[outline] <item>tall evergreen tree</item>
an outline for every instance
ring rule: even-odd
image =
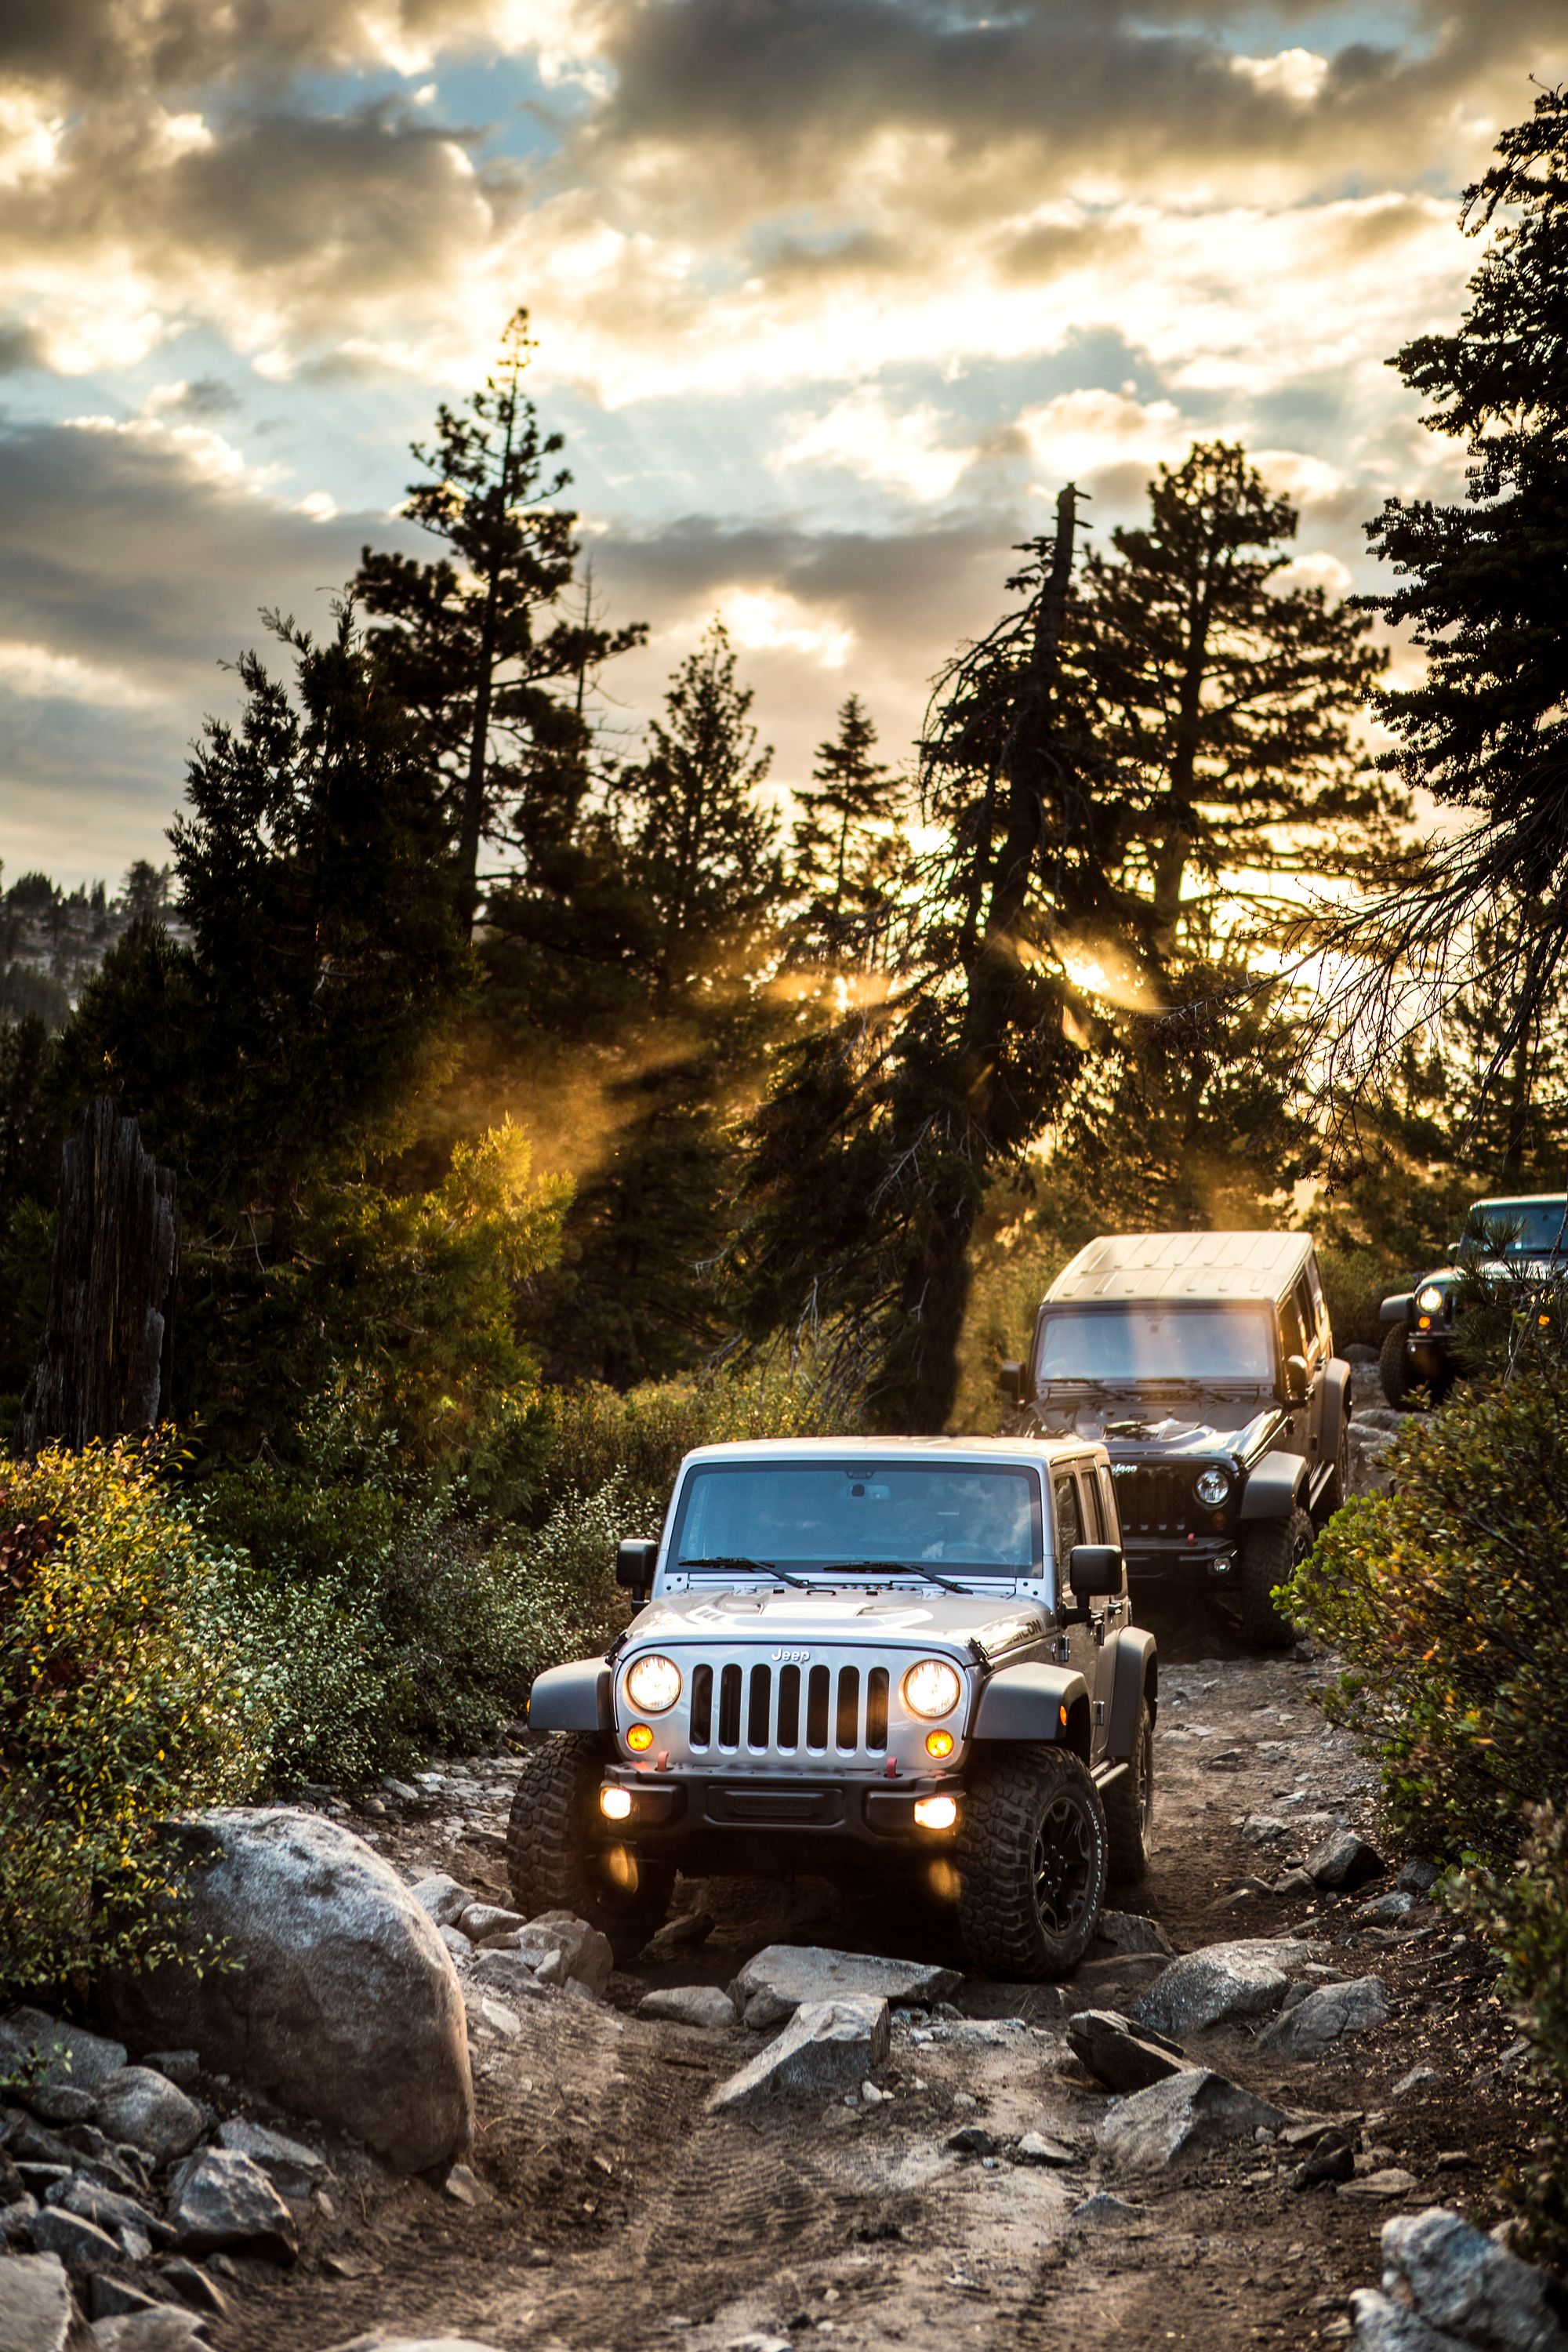
[[[818,746],[812,783],[796,787],[797,815],[791,845],[795,887],[806,902],[805,921],[809,934],[830,961],[860,950],[886,921],[890,898],[908,867],[908,847],[900,825],[906,797],[903,787],[885,765],[872,759],[878,731],[858,695],[851,694],[838,709],[837,735]]]
[[[500,831],[530,853],[570,836],[590,783],[592,731],[581,688],[590,671],[647,634],[639,625],[609,631],[595,622],[587,601],[579,618],[557,611],[578,556],[575,513],[557,504],[572,476],[554,462],[563,438],[544,431],[521,381],[532,350],[526,310],[519,310],[507,327],[496,372],[461,413],[439,406],[433,445],[413,445],[426,478],[410,487],[405,511],[451,551],[432,563],[364,548],[354,594],[375,623],[373,637],[387,682],[418,721],[443,778],[457,875],[456,908],[466,937],[479,906],[479,845]]]
[[[1117,719],[1120,756],[1142,780],[1142,815],[1127,840],[1127,881],[1146,906],[1146,952],[1154,973],[1168,974],[1183,956],[1224,952],[1214,929],[1216,904],[1271,891],[1283,873],[1341,877],[1361,870],[1369,848],[1385,846],[1390,794],[1364,773],[1351,731],[1386,656],[1368,643],[1368,618],[1316,585],[1279,585],[1299,522],[1295,506],[1270,492],[1237,444],[1196,444],[1180,467],[1162,467],[1151,486],[1149,523],[1111,531],[1112,554],[1090,553],[1084,566],[1087,652],[1100,696]]]
[[[1467,498],[1458,506],[1392,498],[1367,529],[1370,541],[1401,583],[1370,604],[1426,653],[1425,677],[1381,698],[1381,715],[1396,740],[1384,763],[1403,782],[1469,818],[1461,831],[1418,845],[1389,889],[1339,927],[1333,942],[1360,961],[1329,1010],[1344,1087],[1351,1093],[1411,1028],[1481,984],[1503,1008],[1489,1057],[1491,1080],[1500,1085],[1556,991],[1568,956],[1568,88],[1540,93],[1531,119],[1503,132],[1493,166],[1462,198],[1460,223],[1472,236],[1490,231],[1458,331],[1417,337],[1391,363],[1427,402],[1427,429],[1465,444],[1470,462]],[[1506,920],[1510,906],[1529,908],[1528,922]]]

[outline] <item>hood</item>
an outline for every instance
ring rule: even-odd
[[[1046,1620],[1039,1603],[1015,1597],[1008,1580],[999,1579],[996,1594],[966,1595],[829,1585],[812,1590],[731,1590],[717,1586],[657,1598],[637,1613],[628,1629],[627,1648],[662,1643],[750,1642],[794,1646],[810,1643],[927,1645],[933,1643],[963,1650],[975,1642],[991,1656],[1038,1638]]]
[[[1097,1395],[1054,1403],[1042,1397],[1038,1409],[1047,1435],[1071,1433],[1104,1443],[1114,1457],[1131,1451],[1173,1461],[1210,1459],[1216,1454],[1248,1455],[1268,1442],[1288,1416],[1273,1402],[1260,1412],[1256,1392],[1244,1397],[1205,1396],[1184,1400],[1138,1401],[1132,1396]]]
[[[1512,1254],[1473,1263],[1467,1268],[1449,1264],[1422,1273],[1411,1286],[1411,1297],[1428,1284],[1458,1285],[1468,1276],[1490,1281],[1540,1283],[1561,1283],[1568,1270],[1568,1255]]]

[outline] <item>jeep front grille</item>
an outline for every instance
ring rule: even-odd
[[[1116,1470],[1115,1486],[1118,1511],[1124,1536],[1184,1535],[1187,1531],[1194,1510],[1194,1473],[1188,1469],[1140,1466]]]
[[[750,1771],[881,1770],[892,1753],[906,1769],[914,1769],[926,1726],[905,1714],[899,1695],[899,1677],[916,1652],[880,1657],[859,1650],[830,1649],[804,1659],[770,1659],[749,1648],[730,1655],[708,1654],[692,1663],[678,1649],[685,1686],[676,1706],[658,1719],[658,1744],[677,1769],[683,1764]],[[617,1721],[623,1729],[632,1717],[617,1679]],[[962,1732],[965,1709],[946,1719],[956,1736]]]

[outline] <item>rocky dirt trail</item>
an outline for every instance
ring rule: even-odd
[[[1310,1702],[1311,1661],[1252,1656],[1214,1627],[1150,1613],[1162,1641],[1159,1857],[1146,1882],[1121,1897],[1183,1953],[1239,1939],[1295,1938],[1258,2014],[1171,2033],[1190,2057],[1281,2111],[1165,2165],[1148,2123],[1140,2147],[1101,2137],[1114,2096],[1075,2054],[1064,2027],[1076,2011],[1128,2011],[1168,1965],[1165,1953],[1102,1948],[1061,1988],[964,1979],[937,2010],[900,2009],[872,2087],[748,2114],[710,2114],[709,2095],[763,2046],[757,2032],[649,2020],[637,2007],[658,1986],[727,1986],[761,1947],[783,1943],[944,1959],[941,1927],[816,1885],[682,1886],[676,1908],[712,1916],[710,1932],[614,1975],[603,2001],[569,1984],[513,2001],[467,1984],[479,2123],[472,2167],[444,2190],[395,2179],[342,2143],[324,2143],[335,2176],[310,2198],[297,2267],[219,2258],[231,2310],[213,2339],[234,2352],[321,2352],[360,2337],[467,2336],[500,2347],[713,2352],[935,2342],[980,2347],[1305,2345],[1350,2339],[1349,2291],[1377,2279],[1379,2228],[1390,2214],[1443,2201],[1490,2221],[1490,2182],[1527,2147],[1533,2126],[1514,2027],[1495,2000],[1479,1947],[1387,1866],[1351,1891],[1320,1889],[1299,1867],[1334,1829],[1371,1819],[1368,1771]],[[316,1792],[411,1877],[439,1870],[504,1903],[501,1834],[516,1762],[502,1753],[384,1790],[361,1809]],[[1302,2005],[1317,1985],[1357,1985],[1347,2000]],[[1158,1941],[1135,1923],[1114,1931],[1117,1944]]]

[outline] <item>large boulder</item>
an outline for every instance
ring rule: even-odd
[[[764,2030],[788,2017],[801,2005],[847,1997],[877,1998],[895,2004],[928,2007],[949,1997],[963,1980],[956,1970],[938,1966],[816,1948],[776,1945],[766,1948],[747,1963],[728,1990],[735,2009],[753,2030]]]
[[[74,2025],[58,2022],[42,2011],[19,2007],[0,2021],[0,2061],[31,2061],[38,2072],[27,2079],[90,2095],[110,2075],[125,2066],[129,2053],[123,2044]],[[61,2115],[52,2120],[71,2121],[79,2118]]]
[[[188,2153],[201,2136],[204,2126],[201,2110],[182,2090],[156,2071],[142,2066],[127,2066],[108,2077],[98,2093],[98,2123],[112,2141],[132,2145],[161,2164]]]
[[[1293,1975],[1314,1955],[1314,1946],[1287,1938],[1255,1938],[1221,1943],[1189,1952],[1165,1968],[1133,2004],[1131,2014],[1135,2024],[1173,2035],[1264,2014],[1279,2006]]]
[[[638,2016],[706,2029],[731,2029],[739,2022],[730,1995],[716,1986],[693,1985],[656,1989],[644,1995],[638,2005]]]
[[[1384,2286],[1388,2295],[1410,2305],[1429,2327],[1458,2338],[1479,2352],[1568,2352],[1568,2295],[1541,2271],[1523,2262],[1446,2208],[1431,2207],[1418,2214],[1397,2216],[1383,2228]]]
[[[1091,2009],[1068,2017],[1065,2033],[1070,2048],[1090,2073],[1115,2093],[1130,2094],[1186,2069],[1190,2062],[1163,2036],[1151,2032],[1142,2035],[1121,2012]]]
[[[1289,2120],[1281,2111],[1213,2072],[1193,2068],[1171,2076],[1117,2102],[1103,2118],[1097,2135],[1101,2152],[1113,2168],[1127,2173],[1163,2170],[1238,2136],[1250,2138],[1259,2126],[1276,2132]]]
[[[1356,2290],[1350,2297],[1352,2352],[1472,2352],[1465,2340],[1431,2327],[1410,2308],[1374,2289]]]
[[[297,2224],[270,2180],[250,2158],[235,2150],[208,2148],[186,2158],[170,2179],[168,2216],[179,2246],[195,2257],[235,2247],[280,2262],[293,2262],[298,2247]]]
[[[179,1930],[184,1946],[197,1950],[209,1938],[221,1948],[221,1962],[202,1971],[174,1964],[115,1979],[109,1994],[119,2027],[136,2048],[174,2043],[198,2051],[205,2065],[264,2089],[289,2107],[353,2132],[401,2170],[413,2173],[449,2163],[471,2139],[473,2107],[463,1994],[434,1920],[379,1855],[336,1822],[287,1808],[216,1811],[174,1825],[174,1863],[187,1874]]]
[[[710,2095],[709,2107],[719,2112],[744,2109],[786,2098],[834,2096],[858,2087],[889,2053],[890,2026],[887,2002],[879,1998],[858,1995],[803,2003],[795,2011],[784,2030],[747,2064]]]

